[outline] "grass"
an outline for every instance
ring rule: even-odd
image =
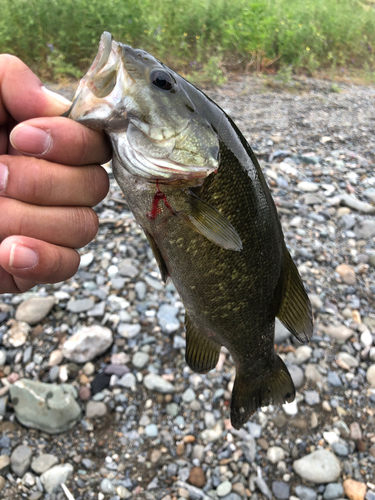
[[[348,72],[352,74],[359,71],[369,74],[375,69],[375,4],[370,0],[277,0],[0,0],[0,52],[16,54],[44,78],[57,79],[66,76],[78,77],[87,69],[95,54],[102,30],[110,31],[116,40],[143,48],[173,67],[188,73],[206,73],[215,83],[220,83],[226,70],[255,70],[259,72],[282,70],[286,73],[301,72],[312,74],[318,71]]]

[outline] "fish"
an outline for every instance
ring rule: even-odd
[[[310,302],[297,269],[287,248],[275,204],[255,154],[234,122],[218,105],[192,84],[142,49],[136,49],[114,40],[110,33],[104,32],[100,40],[98,54],[80,83],[67,116],[89,127],[103,131],[109,136],[113,149],[113,172],[131,210],[146,236],[154,255],[164,282],[171,277],[185,307],[186,363],[196,373],[206,373],[217,366],[222,345],[226,347],[234,362],[236,371],[230,407],[231,425],[239,430],[259,407],[294,401],[295,387],[286,366],[275,350],[274,341],[276,316],[300,342],[308,342],[313,330],[313,316]]]

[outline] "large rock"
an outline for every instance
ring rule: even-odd
[[[327,450],[318,450],[294,462],[293,467],[296,473],[305,480],[315,483],[321,484],[335,482],[339,479],[341,470],[340,463],[334,454]]]
[[[73,466],[68,463],[66,464],[56,465],[42,474],[40,478],[43,485],[47,493],[51,494],[59,491],[61,484],[66,482],[69,477],[73,474]]]
[[[85,363],[93,359],[107,350],[112,345],[113,341],[112,333],[110,329],[97,325],[92,325],[87,327],[83,327],[68,339],[63,345],[62,349],[64,357],[77,363]]]
[[[40,454],[40,455],[32,460],[31,465],[31,469],[37,474],[41,474],[48,470],[52,467],[58,464],[59,461],[57,457],[51,454]]]
[[[79,406],[75,399],[77,395],[74,387],[68,384],[57,385],[44,383],[27,379],[21,379],[13,384],[10,388],[10,393],[16,416],[20,423],[27,427],[38,429],[51,434],[55,433],[64,432],[74,426],[81,416],[81,411]]]
[[[41,321],[49,314],[53,307],[56,299],[52,296],[47,297],[33,297],[28,299],[21,303],[17,309],[15,316],[16,320],[20,321],[24,321],[30,325],[35,325]]]

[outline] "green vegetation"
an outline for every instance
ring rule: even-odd
[[[110,31],[117,40],[145,49],[174,68],[190,73],[201,70],[219,83],[223,77],[223,70],[252,69],[259,71],[283,69],[284,76],[296,71],[312,72],[323,69],[335,69],[339,71],[373,70],[375,66],[375,9],[369,1],[349,0],[0,0],[0,52],[8,52],[18,56],[45,78],[58,78],[62,76],[79,76],[87,69],[95,54],[102,30]]]

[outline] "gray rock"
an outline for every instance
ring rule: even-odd
[[[189,388],[186,389],[182,395],[182,399],[185,403],[189,403],[193,401],[196,397],[195,393],[193,389],[189,387]]]
[[[104,316],[106,307],[106,302],[104,301],[102,301],[95,304],[94,307],[87,312],[87,316],[91,317],[95,317],[100,318]]]
[[[340,344],[345,343],[348,339],[354,335],[354,331],[350,329],[344,325],[329,325],[325,327],[323,327],[323,331],[331,338],[335,340]]]
[[[305,375],[306,379],[311,381],[317,385],[318,384],[322,384],[323,382],[323,377],[318,370],[316,365],[312,364],[307,364],[305,370]]]
[[[117,385],[119,385],[126,388],[134,388],[136,385],[136,378],[134,374],[132,373],[125,373],[117,383]]]
[[[32,460],[31,464],[31,468],[33,472],[39,475],[43,473],[52,467],[58,464],[59,460],[57,457],[51,454],[42,454]]]
[[[174,393],[175,389],[173,385],[168,381],[164,379],[158,375],[150,373],[144,377],[143,382],[146,388],[150,390],[165,394]]]
[[[363,193],[364,195],[370,202],[375,203],[375,188],[367,188]]]
[[[357,238],[366,240],[372,238],[375,234],[375,221],[371,220],[362,220],[357,223],[354,229],[354,232]]]
[[[143,281],[139,281],[135,284],[134,288],[136,293],[139,300],[144,300],[145,296],[146,296],[147,286]]]
[[[7,455],[0,455],[0,476],[6,476],[10,469],[10,457]]]
[[[86,406],[86,417],[90,419],[101,418],[107,414],[107,407],[105,403],[100,401],[89,401]]]
[[[0,350],[0,367],[4,366],[6,362],[6,352],[4,350]]]
[[[41,475],[40,479],[47,493],[51,494],[60,491],[60,485],[68,480],[73,473],[74,469],[72,465],[68,463],[65,464],[57,465],[51,468],[45,472]]]
[[[133,264],[132,259],[125,259],[119,264],[118,268],[119,274],[122,276],[133,278],[137,276],[139,272],[137,268]]]
[[[38,429],[51,434],[55,433],[64,432],[74,426],[81,416],[81,411],[79,406],[75,400],[77,394],[73,386],[67,384],[57,385],[44,383],[27,379],[21,379],[13,384],[10,389],[10,393],[15,412],[17,418],[24,426]]]
[[[277,446],[273,446],[268,448],[267,453],[267,458],[271,463],[275,464],[284,459],[285,457],[285,452],[283,448]]]
[[[80,263],[79,267],[80,269],[88,267],[93,261],[94,259],[94,255],[91,251],[87,253],[80,256]]]
[[[289,499],[290,493],[290,488],[288,484],[282,481],[273,481],[272,484],[272,491],[275,497],[280,500],[285,500]]]
[[[123,337],[127,339],[131,339],[135,337],[140,333],[141,329],[141,325],[139,324],[124,323],[120,323],[117,330],[119,334]]]
[[[339,498],[343,498],[344,491],[342,485],[339,483],[331,483],[326,486],[323,496],[324,500],[333,500]]]
[[[295,365],[289,365],[288,363],[287,368],[290,374],[296,389],[298,389],[302,387],[304,383],[304,372],[299,366]]]
[[[357,368],[359,364],[358,360],[355,357],[348,353],[344,352],[339,352],[337,356],[338,360],[349,368]],[[341,363],[340,366],[342,366]]]
[[[53,307],[55,302],[55,297],[51,296],[46,297],[33,297],[26,300],[19,305],[16,312],[15,316],[16,320],[20,321],[24,321],[30,325],[35,325],[41,321],[49,314]]]
[[[327,450],[318,450],[298,460],[294,461],[293,468],[298,475],[307,481],[320,484],[335,482],[340,477],[341,467],[340,463],[334,454]]]
[[[141,351],[139,351],[135,353],[132,359],[132,363],[135,367],[140,369],[144,368],[147,364],[149,360],[150,355],[146,353]]]
[[[375,387],[375,364],[372,365],[371,364],[367,370],[366,375],[367,382],[370,384],[371,387]]]
[[[157,315],[158,323],[164,333],[168,334],[172,334],[180,328],[180,322],[176,317],[180,310],[168,304],[162,304],[159,308]]]
[[[318,392],[313,390],[309,390],[311,391],[305,391],[305,400],[308,405],[311,406],[315,405],[320,403],[320,396]]]
[[[338,225],[344,229],[348,230],[352,229],[355,225],[356,223],[356,219],[353,215],[349,214],[343,214],[338,221]]]
[[[8,323],[10,326],[9,330],[4,334],[3,340],[3,344],[8,347],[12,347],[16,348],[24,345],[28,337],[30,330],[30,326],[25,322],[18,321],[11,319]]]
[[[116,490],[113,484],[109,479],[106,478],[101,481],[100,488],[102,492],[102,493],[106,494],[111,495],[116,493]]]
[[[176,349],[185,349],[186,347],[186,340],[182,337],[178,335],[174,335],[173,340],[173,348]]]
[[[154,424],[150,424],[145,427],[145,434],[149,437],[153,438],[158,436],[158,429],[157,425]]]
[[[246,426],[248,430],[252,437],[256,439],[260,438],[262,433],[262,426],[254,422],[249,421]]]
[[[341,387],[342,385],[340,378],[336,372],[330,371],[329,371],[327,376],[327,380],[328,384],[334,387]]]
[[[322,309],[323,305],[323,303],[319,295],[315,294],[308,294],[313,310],[318,310]]]
[[[295,487],[295,492],[300,499],[301,500],[316,500],[317,496],[317,493],[312,489],[308,487],[302,485],[299,485]]]
[[[254,462],[256,451],[256,444],[254,439],[250,436],[249,437],[246,441],[240,443],[240,446],[244,454],[245,459],[250,465],[253,461]]]
[[[295,359],[297,364],[300,365],[304,363],[309,360],[312,354],[312,348],[307,345],[303,345],[298,347],[295,351]]]
[[[220,497],[223,497],[227,495],[231,492],[232,488],[232,485],[230,481],[227,480],[219,484],[216,490],[216,494]]]
[[[302,181],[297,184],[297,189],[303,192],[315,192],[319,190],[319,185],[316,183],[311,182],[307,181]]]
[[[287,328],[276,318],[275,325],[275,342],[277,345],[281,344],[287,340],[291,335],[291,334]]]
[[[85,299],[72,300],[68,302],[67,307],[68,310],[73,313],[79,313],[87,311],[93,308],[95,304],[95,302],[93,298],[83,298]]]
[[[64,342],[62,349],[64,357],[77,363],[84,363],[93,359],[107,350],[113,343],[112,333],[110,329],[97,325],[93,325],[82,328]]]
[[[7,395],[5,396],[0,398],[0,416],[5,417],[6,413],[7,406],[8,402],[8,397]]]
[[[341,196],[341,204],[348,207],[363,213],[373,214],[375,211],[375,207],[372,205],[368,203],[364,202],[362,202],[355,197],[351,195],[349,195],[345,194]]]
[[[223,497],[221,497],[221,500],[242,500],[242,497],[238,494],[232,491],[227,495]],[[191,498],[193,498],[192,496]]]
[[[175,417],[178,415],[179,411],[179,406],[175,403],[170,403],[166,406],[166,410],[167,414],[173,417]]]
[[[264,496],[265,496],[270,500],[272,499],[272,493],[267,484],[263,478],[258,476],[258,477],[255,478],[254,481],[256,485]]]
[[[25,473],[26,473],[30,466],[31,461],[32,451],[28,446],[20,445],[15,448],[12,453],[10,459],[10,465],[13,472],[19,477],[23,477]]]

